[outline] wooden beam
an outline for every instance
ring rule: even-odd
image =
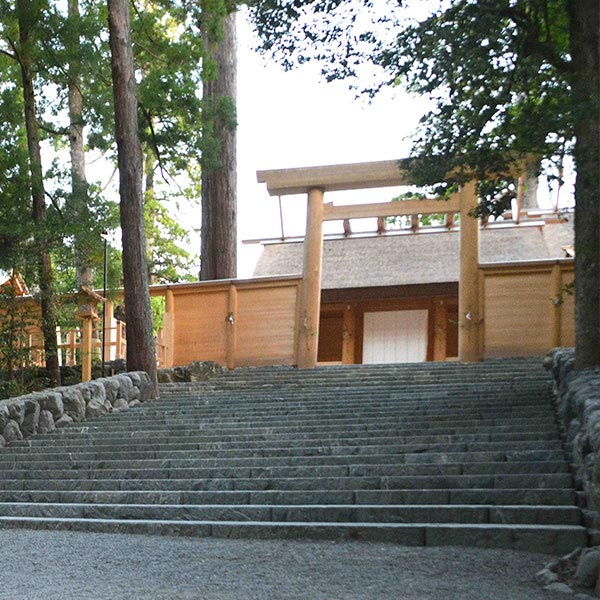
[[[476,190],[476,185],[473,181],[462,186],[459,194],[460,198],[460,269],[459,292],[459,360],[463,362],[475,362],[481,360],[480,329],[482,316],[480,308],[479,279],[479,219],[468,215],[477,205],[478,200]]]
[[[412,184],[412,180],[406,173],[403,167],[404,160],[383,161],[323,166],[257,171],[257,183],[266,183],[269,194],[273,196],[309,193],[311,189],[319,188],[324,191],[335,191],[357,189],[367,189],[381,187],[389,187]]]
[[[379,234],[383,234],[386,230],[386,219],[383,217],[378,217],[377,220],[377,233]]]
[[[266,183],[269,194],[273,196],[281,195],[304,194],[315,188],[321,188],[324,192],[333,191],[409,185],[414,184],[414,177],[408,170],[410,159],[399,159],[394,160],[371,162],[295,168],[257,171],[257,179],[258,183]],[[516,178],[523,172],[526,159],[525,155],[521,160],[515,162],[505,174],[511,174]],[[467,174],[468,169],[465,165],[460,171],[463,176]],[[495,173],[491,171],[486,175],[492,179]]]
[[[325,204],[323,220],[327,221],[357,218],[382,217],[388,217],[406,215],[433,214],[439,213],[460,212],[460,204],[458,195],[453,195],[448,201],[440,200],[414,200],[392,201],[384,203],[379,203],[335,206],[331,203]]]
[[[352,234],[352,230],[350,222],[348,219],[344,219],[343,222],[344,235],[347,236],[348,236]]]
[[[298,343],[298,368],[313,368],[317,362],[320,309],[322,260],[323,246],[322,224],[323,220],[323,189],[311,189],[308,195],[308,203],[306,233],[304,241],[303,279],[300,309],[300,321],[297,333]]]
[[[411,231],[416,232],[419,228],[420,223],[419,222],[419,216],[418,214],[415,214],[411,215]]]

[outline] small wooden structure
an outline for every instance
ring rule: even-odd
[[[94,327],[94,323],[98,321],[97,304],[106,302],[105,298],[87,287],[81,286],[78,295],[78,305],[77,318],[82,320],[81,337],[81,352],[82,380],[83,382],[91,380],[92,376],[93,331]]]

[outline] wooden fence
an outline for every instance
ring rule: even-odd
[[[165,298],[163,326],[156,337],[158,366],[163,367],[188,364],[195,360],[212,360],[228,367],[270,365],[296,365],[298,360],[299,304],[302,282],[301,277],[244,279],[157,286],[151,286],[151,295]],[[531,262],[481,265],[479,269],[481,304],[484,308],[480,331],[482,354],[486,357],[542,354],[553,346],[574,345],[574,299],[569,289],[574,277],[573,260],[566,259]],[[106,360],[125,357],[126,343],[125,324],[113,318],[112,305],[107,304]],[[61,363],[67,365],[79,363],[82,353],[80,330],[58,332]],[[37,364],[44,363],[40,329],[34,326],[29,332],[30,358]],[[96,321],[92,347],[93,356],[98,360],[101,355],[101,321]]]
[[[574,263],[572,259],[536,261],[518,263],[490,264],[480,266],[481,290],[483,296],[484,316],[482,342],[485,357],[498,357],[539,355],[556,346],[573,346],[575,341],[574,297],[572,293],[572,285],[574,277]]]
[[[263,278],[248,280],[228,280],[168,286],[152,286],[151,295],[164,295],[166,308],[160,342],[165,366],[187,364],[193,360],[211,360],[232,368],[239,366],[280,365],[296,365],[299,294],[302,280],[297,278]]]

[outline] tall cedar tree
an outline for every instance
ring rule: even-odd
[[[80,21],[79,0],[68,0],[68,19],[70,34],[68,41],[69,73],[68,94],[69,116],[69,140],[71,180],[71,203],[77,223],[84,225],[90,223],[91,219],[89,205],[88,186],[86,175],[84,144],[83,100],[81,76],[82,69],[79,36],[79,25]],[[78,288],[82,286],[93,288],[93,271],[90,258],[90,245],[82,234],[78,233],[75,239],[76,280]]]
[[[124,294],[127,318],[127,366],[130,371],[141,370],[147,372],[154,383],[155,396],[158,392],[155,347],[153,335],[149,289],[143,207],[142,174],[142,156],[138,132],[136,87],[128,0],[108,0],[108,10],[115,121],[115,135],[117,144],[120,190],[120,209],[123,246],[123,268]]]
[[[236,43],[235,12],[226,10],[221,20],[207,10],[203,11],[201,18],[201,30],[206,49],[202,80],[203,88],[203,102],[202,125],[203,130],[202,179],[201,201],[202,205],[201,251],[201,280],[235,278],[237,273],[237,232],[236,217],[237,211],[236,100]]]
[[[42,318],[42,326],[46,365],[52,386],[60,385],[60,376],[56,330],[56,322],[53,274],[50,252],[50,243],[47,219],[38,122],[36,114],[33,67],[34,37],[35,28],[39,18],[41,8],[39,2],[27,0],[17,0],[17,14],[19,29],[19,44],[15,51],[21,69],[25,122],[27,137],[31,178],[31,192],[33,207],[33,218],[35,225],[35,237]]]

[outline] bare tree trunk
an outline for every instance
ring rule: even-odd
[[[131,38],[129,4],[128,0],[108,0],[108,9],[116,135],[120,186],[120,215],[123,243],[123,266],[124,288],[127,329],[127,370],[142,370],[147,372],[154,383],[155,395],[158,395],[155,347],[153,336],[147,268],[142,185],[142,158],[137,119],[137,95]]]
[[[540,162],[541,161],[533,159],[526,162],[525,167],[525,174],[524,189],[522,209],[537,209],[538,207],[537,197],[538,185],[538,181]]]
[[[147,231],[146,243],[147,247],[148,266],[149,280],[150,284],[155,283],[155,269],[154,256],[156,241],[155,236],[156,214],[154,202],[155,198],[154,179],[154,170],[156,161],[154,157],[154,154],[150,148],[146,148],[144,154],[144,170],[145,174],[144,199],[144,211],[150,231]]]
[[[72,39],[69,50],[69,70],[70,74],[68,96],[70,127],[69,135],[70,147],[71,175],[71,201],[75,218],[78,226],[77,232],[86,230],[85,225],[90,222],[90,218],[88,202],[88,186],[85,169],[85,157],[83,141],[83,102],[81,90],[79,51],[80,45],[78,36],[80,17],[78,0],[68,0],[68,14],[71,26]],[[75,241],[76,277],[78,286],[93,287],[93,272],[89,261],[90,250],[83,234],[78,232]]]
[[[19,57],[22,79],[25,123],[26,127],[31,179],[31,189],[33,209],[33,219],[36,226],[35,235],[42,319],[42,329],[44,341],[45,361],[52,386],[60,385],[60,376],[56,330],[56,322],[54,298],[53,273],[50,254],[50,242],[47,224],[44,186],[38,124],[36,116],[36,109],[32,65],[33,42],[31,34],[31,27],[36,21],[39,13],[29,0],[18,0],[17,7],[20,49]]]
[[[216,69],[216,76],[212,76],[211,69],[203,69],[203,135],[205,146],[202,158],[202,190],[201,269],[200,276],[201,280],[235,278],[237,273],[237,232],[236,215],[237,211],[236,104],[236,78],[237,72],[235,11],[222,19],[222,35],[213,35],[207,21],[208,15],[201,25],[203,38],[207,47],[208,61],[212,61]]]
[[[576,369],[582,369],[600,366],[600,149],[600,41],[600,9],[598,0],[569,0],[570,24],[570,42],[573,65],[572,88],[574,103],[576,145],[574,153],[577,173],[576,182],[575,244],[576,252],[575,264],[576,318]]]

